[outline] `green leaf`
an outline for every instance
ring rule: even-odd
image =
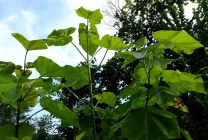
[[[98,9],[94,11],[86,10],[85,8],[81,7],[80,8],[76,10],[77,15],[83,18],[88,19],[90,20],[88,21],[92,24],[100,24],[100,23],[103,18],[103,17],[99,9]]]
[[[165,109],[169,108],[168,107],[176,97],[180,95],[179,93],[174,91],[174,89],[170,89],[166,87],[158,87],[154,92],[158,94],[156,94],[157,98],[157,103],[161,108]]]
[[[114,114],[119,118],[124,116],[129,112],[131,108],[130,107],[129,102],[124,103],[119,105],[117,105],[119,106],[115,109]]]
[[[34,62],[33,64],[35,68],[40,74],[41,76],[56,77],[61,77],[63,76],[61,67],[50,59],[47,58],[42,56],[39,56]]]
[[[99,46],[106,48],[110,50],[121,50],[126,49],[131,47],[133,46],[124,44],[121,38],[116,38],[118,37],[111,36],[107,34],[108,35],[103,36],[101,40],[94,40],[93,43]]]
[[[6,74],[0,74],[0,98],[2,102],[6,104],[10,104],[15,100],[18,98],[18,94],[17,94],[18,92],[21,88],[21,84],[18,84],[17,81],[16,77],[12,75]]]
[[[17,138],[13,137],[6,137],[8,138],[4,138],[4,140],[19,140]]]
[[[191,54],[193,53],[195,49],[202,47],[204,46],[201,44],[192,37],[189,34],[182,30],[183,31],[169,31],[161,30],[163,31],[158,31],[153,33],[153,37],[158,41],[165,41],[167,40],[173,43],[173,46],[169,49],[174,49],[172,50],[178,53],[183,52],[187,54]]]
[[[32,136],[35,130],[36,129],[32,126],[28,124],[24,123],[20,125],[22,126],[19,127],[18,139],[22,140],[23,139],[26,137],[30,137],[28,138],[32,139]]]
[[[0,140],[3,140],[8,137],[12,137],[15,136],[15,127],[11,124],[5,124],[7,125],[0,126]]]
[[[185,130],[181,129],[180,130],[181,134],[187,139],[185,140],[193,140],[191,137],[189,132]]]
[[[185,93],[189,91],[192,91],[200,93],[204,93],[206,94],[204,87],[202,78],[197,75],[194,75],[189,73],[176,71],[170,70],[165,70],[162,75],[164,81],[167,82],[170,87],[176,91],[181,93]]]
[[[18,33],[12,33],[12,36],[22,44],[25,49],[29,51],[30,50],[38,50],[47,49],[47,47],[44,41],[42,40],[30,40],[32,41],[27,40],[24,36]]]
[[[98,46],[92,43],[93,40],[97,40],[99,39],[99,35],[97,31],[97,29],[95,25],[91,25],[90,27],[90,31],[89,32],[87,36],[87,26],[83,23],[80,23],[79,26],[79,43],[82,47],[85,52],[87,53],[87,45],[88,47],[89,53],[92,57],[93,55],[96,51],[98,47]],[[87,37],[88,35],[88,45],[87,42]]]
[[[143,37],[141,38],[136,42],[135,47],[135,48],[139,49],[145,45],[147,41],[146,38],[147,37]]]
[[[8,62],[0,61],[0,73],[8,74],[12,74],[14,72],[15,68],[15,64],[11,62]]]
[[[150,140],[163,139],[165,140],[178,138],[180,137],[179,128],[176,118],[177,117],[169,112],[161,110],[155,108],[147,109],[141,108],[134,111],[127,116],[121,123],[121,130],[122,136],[128,139],[129,140]],[[141,121],[134,121],[136,120],[143,120]]]
[[[126,97],[141,93],[145,92],[146,93],[147,88],[146,88],[142,85],[141,85],[136,81],[134,81],[131,83],[126,87],[122,90],[121,91],[119,95],[121,98],[126,98]]]
[[[84,132],[80,133],[77,137],[76,135],[76,140],[82,140],[82,139],[84,136],[86,132]]]
[[[65,124],[70,125],[77,127],[79,127],[79,121],[77,115],[70,110],[62,103],[58,101],[53,100],[48,97],[44,97],[40,99],[40,104],[44,109],[48,111],[53,115],[58,118],[62,120]]]
[[[146,54],[146,50],[141,50],[143,51],[139,51],[125,52],[121,52],[116,54],[117,59],[118,58],[122,57],[126,58],[124,62],[123,63],[122,67],[124,67],[130,63],[138,59],[140,59],[144,58]]]
[[[72,37],[70,35],[75,32],[75,28],[71,27],[72,28],[61,29],[57,30],[53,30],[52,33],[49,34],[47,38],[47,44],[50,46],[54,45],[55,46],[62,46],[66,45],[72,41]]]
[[[71,66],[68,66],[68,65],[63,68],[64,69],[63,72],[64,76],[67,81],[66,81],[65,85],[68,87],[73,86],[71,87],[75,90],[79,89],[84,86],[88,84],[89,84],[89,82],[88,69],[84,66],[78,66],[75,68]]]
[[[95,97],[99,102],[100,103],[104,103],[112,107],[114,107],[116,102],[117,98],[114,93],[110,92],[104,92],[101,94],[99,93],[95,95]]]
[[[150,84],[154,85],[158,85],[158,84],[160,80],[160,76],[162,72],[163,71],[161,67],[157,66],[153,66],[151,70],[150,71]],[[148,83],[148,77],[147,79],[148,69],[146,71],[145,68],[140,68],[140,69],[135,71],[133,77],[137,80],[143,84]]]

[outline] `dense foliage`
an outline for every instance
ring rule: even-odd
[[[183,30],[180,31],[166,30],[157,31],[153,33],[154,43],[149,44],[146,37],[140,38],[134,45],[130,44],[128,45],[123,43],[122,39],[114,36],[105,35],[100,39],[96,26],[100,23],[103,17],[99,10],[91,11],[85,9],[82,7],[75,11],[79,17],[86,19],[86,23],[80,23],[78,31],[79,35],[79,44],[87,54],[86,56],[80,53],[86,61],[83,65],[74,67],[69,65],[61,67],[50,59],[40,55],[34,62],[27,62],[27,55],[29,51],[46,49],[51,46],[62,46],[71,43],[79,50],[72,40],[71,34],[75,32],[75,28],[71,27],[65,29],[53,30],[46,39],[28,40],[22,35],[18,33],[13,33],[12,36],[23,45],[26,51],[25,55],[24,66],[15,65],[11,62],[1,62],[0,77],[0,98],[3,103],[11,105],[16,111],[15,123],[7,124],[0,127],[0,139],[7,140],[28,140],[32,138],[35,128],[27,122],[33,115],[21,121],[21,116],[27,109],[36,106],[38,99],[42,108],[50,113],[55,117],[60,119],[62,128],[69,126],[78,129],[74,132],[76,135],[76,140],[85,139],[93,140],[100,139],[108,139],[117,140],[121,139],[138,140],[144,139],[149,140],[161,139],[165,140],[178,138],[182,135],[188,139],[190,139],[189,133],[179,127],[176,116],[166,109],[170,106],[174,106],[174,101],[176,97],[184,93],[191,92],[206,94],[201,75],[193,74],[186,72],[181,72],[178,70],[166,70],[168,64],[176,60],[164,58],[164,52],[167,48],[177,54],[183,53],[188,55],[193,53],[195,49],[203,47],[204,46]],[[122,64],[123,68],[128,64],[135,62],[136,66],[133,72],[133,77],[130,84],[126,85],[123,90],[115,95],[110,89],[103,87],[106,91],[96,91],[93,87],[102,85],[102,79],[97,83],[93,83],[93,72],[97,73],[97,69],[101,68],[101,63],[97,66],[91,65],[91,60],[99,47],[105,48],[108,50],[125,50],[134,47],[134,51],[122,51],[115,56],[118,58],[124,58],[125,60]],[[51,94],[58,91],[63,88],[80,101],[78,104],[69,108],[59,101],[55,100],[50,97]],[[71,89],[78,90],[84,86],[88,86],[88,96],[83,100],[78,97]],[[40,75],[37,79],[29,79],[32,73],[31,69],[36,69]],[[63,76],[65,81],[61,83],[55,83],[53,79],[62,78]],[[95,71],[91,70],[92,66],[95,67]],[[122,88],[115,85],[112,85],[116,88]],[[97,129],[99,123],[100,130]],[[39,126],[43,125],[40,122]]]

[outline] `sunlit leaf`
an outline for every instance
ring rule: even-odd
[[[86,24],[82,23],[80,23],[79,26],[79,43],[82,47],[83,49],[86,53],[89,52],[89,56],[90,55],[92,56],[96,51],[98,47],[98,46],[92,43],[92,40],[98,40],[99,38],[99,37],[96,26],[95,25],[91,25],[90,28],[89,32],[87,35],[87,28]],[[87,36],[88,36],[88,40],[87,41]]]
[[[162,75],[164,81],[167,82],[170,87],[176,91],[181,93],[185,93],[189,91],[192,91],[202,93],[206,93],[204,87],[202,78],[197,75],[194,75],[189,73],[176,71],[170,70],[165,70]]]
[[[39,56],[34,62],[33,64],[35,68],[40,74],[41,76],[56,77],[61,77],[63,76],[61,67],[50,59],[47,58],[42,56]]]
[[[110,50],[121,50],[126,49],[131,47],[133,46],[124,44],[121,38],[116,38],[118,37],[111,36],[107,34],[108,35],[103,36],[101,40],[94,40],[93,43],[99,46],[106,48]]]
[[[61,29],[57,30],[53,30],[52,33],[49,34],[47,38],[47,44],[50,46],[54,45],[55,46],[62,46],[66,45],[72,41],[72,37],[70,36],[73,32],[74,34],[75,28],[71,27],[72,28]]]
[[[81,7],[80,8],[76,10],[77,15],[83,18],[88,19],[90,20],[88,21],[92,24],[100,24],[100,23],[103,18],[103,17],[99,9],[98,9],[94,11],[86,10],[85,8]]]
[[[99,93],[95,95],[95,97],[99,102],[100,103],[104,103],[112,107],[114,107],[116,102],[117,98],[114,93],[110,92],[104,92],[101,94]]]
[[[172,50],[178,53],[183,52],[187,54],[191,54],[193,53],[195,49],[202,47],[204,46],[201,44],[192,37],[189,34],[182,30],[183,31],[169,31],[161,30],[163,31],[158,31],[153,33],[153,37],[158,41],[163,41],[168,40],[173,43],[173,46],[169,49],[174,49]]]
[[[12,36],[16,39],[22,44],[25,49],[29,51],[30,50],[38,50],[47,49],[47,47],[44,41],[42,40],[30,40],[32,41],[27,40],[24,36],[18,33],[12,33]]]
[[[141,38],[136,42],[135,47],[139,49],[145,45],[147,40],[146,41],[146,37],[143,37]]]

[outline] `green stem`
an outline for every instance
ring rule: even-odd
[[[26,60],[28,52],[28,50],[27,50],[25,55],[24,62],[24,74],[23,74],[25,77],[26,73]]]
[[[92,82],[91,71],[91,66],[89,58],[89,40],[88,31],[89,33],[88,29],[89,25],[89,21],[87,20],[86,36],[87,42],[87,63],[88,67],[89,83],[89,92],[90,98],[91,110],[93,122],[93,140],[96,140],[96,129],[95,120],[94,111],[93,96]]]
[[[147,74],[148,82],[148,87],[147,91],[146,104],[146,110],[148,107],[149,96],[150,88],[149,89],[150,82],[150,73],[151,69],[148,69],[148,76]]]
[[[85,60],[86,62],[87,60],[80,50],[78,48],[73,42],[71,42],[74,47],[75,47]]]
[[[24,120],[23,123],[27,121],[35,115],[44,110],[45,109],[42,109],[38,111],[33,114]]]

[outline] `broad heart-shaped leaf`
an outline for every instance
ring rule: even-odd
[[[30,40],[32,41],[27,40],[24,36],[18,33],[12,33],[12,36],[22,44],[25,49],[29,51],[30,50],[38,50],[47,49],[47,46],[43,40]]]
[[[194,75],[189,73],[176,71],[170,70],[165,70],[162,75],[164,81],[167,82],[170,87],[176,91],[180,93],[185,93],[189,91],[192,91],[200,93],[206,93],[204,87],[202,78],[197,75]]]
[[[72,41],[72,37],[70,36],[73,32],[74,34],[75,28],[71,27],[72,28],[61,29],[57,30],[53,30],[52,33],[49,34],[47,38],[47,44],[50,46],[54,45],[55,46],[62,46],[66,45]]]
[[[169,31],[161,30],[163,31],[158,31],[153,33],[153,37],[158,41],[163,41],[167,40],[173,43],[173,46],[169,49],[174,49],[172,50],[178,53],[182,52],[183,50],[184,52],[184,53],[188,54],[192,54],[193,53],[195,49],[202,47],[204,46],[201,44],[192,37],[187,33],[184,30],[180,31]]]
[[[0,61],[0,73],[11,74],[14,72],[15,68],[15,64],[11,62],[8,62]]]
[[[7,138],[10,138],[15,137],[15,127],[13,125],[9,124],[2,126],[0,126],[0,140],[10,140],[10,139]],[[28,124],[24,123],[19,127],[18,139],[21,140],[25,137],[28,137],[32,139],[32,136],[35,130],[33,127]],[[11,140],[12,140],[14,139],[11,139]]]
[[[99,46],[106,48],[110,50],[119,50],[126,49],[131,47],[133,46],[124,44],[121,38],[116,38],[118,37],[111,36],[107,34],[108,35],[103,36],[101,40],[94,40],[93,43]]]
[[[56,77],[61,77],[63,76],[61,67],[50,59],[47,58],[42,56],[39,56],[34,62],[33,64],[35,68],[40,74],[41,76]]]
[[[100,23],[103,18],[103,17],[99,9],[98,9],[94,11],[86,10],[85,8],[81,7],[80,8],[76,10],[77,15],[83,18],[88,19],[90,20],[88,21],[92,24],[100,24]]]
[[[21,88],[21,84],[18,84],[17,81],[16,77],[12,75],[6,74],[0,74],[0,98],[2,102],[6,104],[10,104],[15,100],[18,98],[18,94],[17,94],[18,92]]]
[[[161,67],[154,65],[150,71],[150,84],[154,85],[158,85],[160,78],[160,76],[162,72],[163,71]],[[148,78],[146,77],[149,77],[149,73],[148,70],[149,72],[148,67],[145,71],[145,68],[140,68],[140,69],[135,71],[133,77],[141,83],[143,84],[147,83],[146,84],[148,83]]]
[[[67,80],[65,84],[68,87],[73,86],[71,87],[75,90],[80,88],[88,84],[89,84],[89,80],[88,69],[84,66],[78,66],[75,68],[71,66],[67,65],[63,68],[63,73],[66,80]]]
[[[147,40],[146,41],[146,37],[144,37],[140,38],[137,42],[136,41],[135,48],[137,48],[139,49],[145,45]]]
[[[117,58],[124,57],[126,58],[124,62],[123,63],[122,68],[129,64],[130,63],[136,60],[136,59],[140,59],[144,58],[146,54],[146,50],[141,50],[143,51],[138,51],[124,52],[117,53],[116,56]]]
[[[51,98],[47,97],[42,97],[40,100],[40,104],[44,109],[48,111],[53,115],[58,118],[62,120],[65,124],[70,125],[77,127],[79,127],[79,121],[77,115],[74,113],[63,104],[62,102],[53,100]]]
[[[176,116],[169,112],[162,110],[161,110],[154,108],[144,109],[146,108],[140,108],[136,110],[131,112],[121,123],[121,130],[122,136],[128,139],[129,140],[166,140],[178,138],[180,137],[180,133],[178,124],[176,118]]]
[[[117,98],[114,93],[110,92],[104,92],[101,94],[99,93],[95,95],[95,97],[99,102],[100,103],[104,103],[112,107],[114,107],[116,102]]]
[[[98,47],[98,46],[92,43],[93,40],[98,40],[99,38],[99,37],[96,26],[92,24],[91,23],[91,27],[88,34],[88,42],[87,39],[87,28],[86,24],[82,23],[80,23],[79,26],[79,43],[81,47],[82,45],[83,50],[87,53],[89,50],[89,54],[92,56],[96,51]]]

